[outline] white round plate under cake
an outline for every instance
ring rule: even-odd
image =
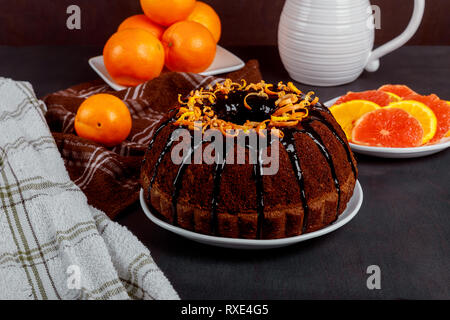
[[[287,246],[324,235],[333,231],[343,226],[355,217],[361,207],[363,200],[363,192],[359,181],[357,181],[355,187],[353,195],[349,202],[345,210],[334,223],[320,230],[293,237],[279,239],[259,240],[243,239],[229,238],[206,235],[190,231],[170,224],[162,220],[152,213],[144,198],[144,189],[140,190],[140,202],[144,212],[151,221],[162,228],[181,236],[194,241],[213,246],[237,249],[244,249],[255,250],[277,248]]]
[[[444,139],[442,142],[434,144],[417,147],[407,148],[395,148],[379,147],[365,146],[356,144],[349,142],[351,149],[355,152],[366,155],[384,158],[413,158],[422,157],[434,154],[444,150],[450,147],[450,139]],[[338,97],[325,102],[326,107],[331,107],[340,98]]]

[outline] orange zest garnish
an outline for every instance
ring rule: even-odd
[[[280,121],[276,123],[278,125],[276,126],[285,127],[296,126],[299,122],[298,120],[296,121]]]
[[[292,82],[288,82],[288,87],[289,89],[297,94],[301,94],[301,92]]]
[[[304,100],[297,104],[290,104],[286,106],[280,108],[276,110],[273,114],[275,116],[276,116],[287,113],[292,111],[296,111],[301,110],[306,112],[307,115],[308,113],[308,109],[306,108],[307,104],[308,103]]]
[[[277,95],[278,93],[271,90],[268,88],[272,88],[274,86],[271,84],[266,84],[264,90],[266,94],[273,95]]]
[[[301,91],[290,82],[286,85],[281,82],[277,85],[278,92],[271,90],[273,84],[267,84],[263,81],[247,85],[246,80],[241,80],[241,83],[234,82],[230,79],[226,79],[223,83],[216,83],[214,87],[210,85],[205,92],[203,88],[191,92],[185,100],[178,96],[178,101],[180,106],[175,123],[176,125],[185,126],[192,130],[202,130],[204,133],[208,128],[219,130],[224,136],[233,137],[237,136],[240,131],[247,133],[254,129],[258,134],[264,135],[263,130],[270,128],[271,134],[273,134],[281,138],[285,135],[279,128],[296,126],[305,118],[309,115],[308,107],[317,103],[319,98],[311,99],[315,92],[309,92],[303,96]],[[219,119],[211,107],[217,100],[217,93],[221,92],[227,99],[227,95],[234,90],[247,91],[248,93],[245,97],[243,103],[246,109],[253,110],[247,101],[247,97],[256,96],[269,99],[269,95],[279,97],[275,102],[276,108],[270,118],[260,122],[255,122],[247,120],[244,124],[239,125],[232,122]]]

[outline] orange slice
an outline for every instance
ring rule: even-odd
[[[333,105],[330,109],[331,112],[344,131],[348,139],[350,140],[352,136],[352,131],[354,127],[357,120],[362,116],[367,113],[381,108],[379,105],[373,102],[365,100],[352,100],[352,101],[341,103],[342,104]]]
[[[349,92],[345,95],[339,98],[336,104],[341,104],[349,101],[356,100],[365,100],[370,101],[377,104],[381,107],[386,106],[393,101],[390,95],[385,92],[374,90],[367,90],[369,91],[357,92]]]
[[[416,94],[416,92],[412,90],[412,89],[405,85],[400,85],[386,84],[388,85],[384,85],[377,90],[382,91],[388,93],[392,93],[398,96],[399,97],[403,98],[407,96],[412,94]]]
[[[435,136],[431,139],[429,143],[438,143],[450,130],[450,106],[445,101],[440,99],[437,95],[433,94],[426,96],[416,95],[412,95],[405,98],[405,100],[414,100],[423,103],[429,107],[434,113],[437,119],[437,130]]]
[[[352,132],[352,141],[357,144],[370,146],[383,147],[394,147],[398,148],[415,147],[422,145],[423,134],[423,130],[420,122],[404,110],[396,108],[380,108],[380,109],[367,113],[358,120]]]
[[[422,103],[417,101],[411,100],[403,100],[403,101],[392,103],[385,108],[396,108],[401,109],[407,112],[419,121],[422,126],[423,130],[423,137],[422,144],[426,143],[432,139],[436,133],[437,129],[437,119],[433,111],[429,107]]]
[[[385,92],[391,97],[391,101],[394,103],[395,102],[401,101],[402,99],[401,97],[394,93],[390,92]]]

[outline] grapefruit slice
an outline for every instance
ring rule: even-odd
[[[417,94],[415,95],[411,95],[404,98],[408,100],[413,100],[421,102],[428,106],[434,113],[437,119],[437,130],[435,136],[428,142],[433,143],[439,142],[442,138],[446,136],[450,129],[450,106],[444,101],[434,94],[427,96],[422,96]]]
[[[401,109],[406,111],[415,118],[419,121],[424,131],[423,136],[422,144],[424,144],[431,140],[434,136],[436,132],[437,128],[437,120],[435,115],[433,111],[428,107],[424,104],[420,102],[412,100],[403,100],[403,101],[392,103],[386,108],[396,108]]]
[[[341,103],[343,104],[336,104],[331,107],[330,110],[333,115],[342,128],[346,135],[350,141],[352,135],[352,131],[357,120],[362,116],[367,113],[380,108],[380,106],[370,101],[362,100],[352,100],[352,101]]]
[[[414,94],[418,94],[406,85],[398,85],[386,84],[388,85],[384,85],[378,89],[380,91],[394,94],[399,97],[402,98]]]
[[[418,120],[402,109],[394,108],[383,108],[367,113],[358,120],[352,132],[352,138],[353,142],[362,145],[381,147],[394,147],[398,148],[415,147],[422,145],[423,135],[423,130],[421,125]]]
[[[368,90],[370,91],[356,92],[348,92],[346,95],[339,98],[335,104],[341,104],[349,101],[356,100],[365,100],[370,101],[377,104],[381,107],[386,106],[390,103],[392,102],[392,98],[385,92],[374,90]]]

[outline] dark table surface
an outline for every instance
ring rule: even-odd
[[[119,222],[129,228],[151,251],[156,261],[184,299],[371,299],[450,299],[450,150],[446,151],[423,158],[400,160],[381,159],[358,155],[359,178],[364,192],[364,202],[358,215],[346,226],[328,235],[285,248],[262,251],[241,251],[211,247],[192,242],[161,229],[147,219],[137,203],[118,217]],[[382,59],[380,71],[373,73],[364,73],[357,81],[344,86],[328,88],[314,88],[323,102],[346,92],[376,88],[385,83],[404,83],[421,93],[434,93],[450,101],[450,47],[405,47]],[[88,58],[102,52],[100,47],[0,47],[0,76],[31,82],[39,96],[97,77],[87,65]],[[282,66],[276,47],[239,47],[230,49],[244,60],[258,58],[264,78],[270,82],[286,81],[290,78]],[[381,270],[381,290],[369,290],[365,284],[369,275],[365,272],[370,265],[378,265]],[[306,91],[312,88],[300,85]]]

